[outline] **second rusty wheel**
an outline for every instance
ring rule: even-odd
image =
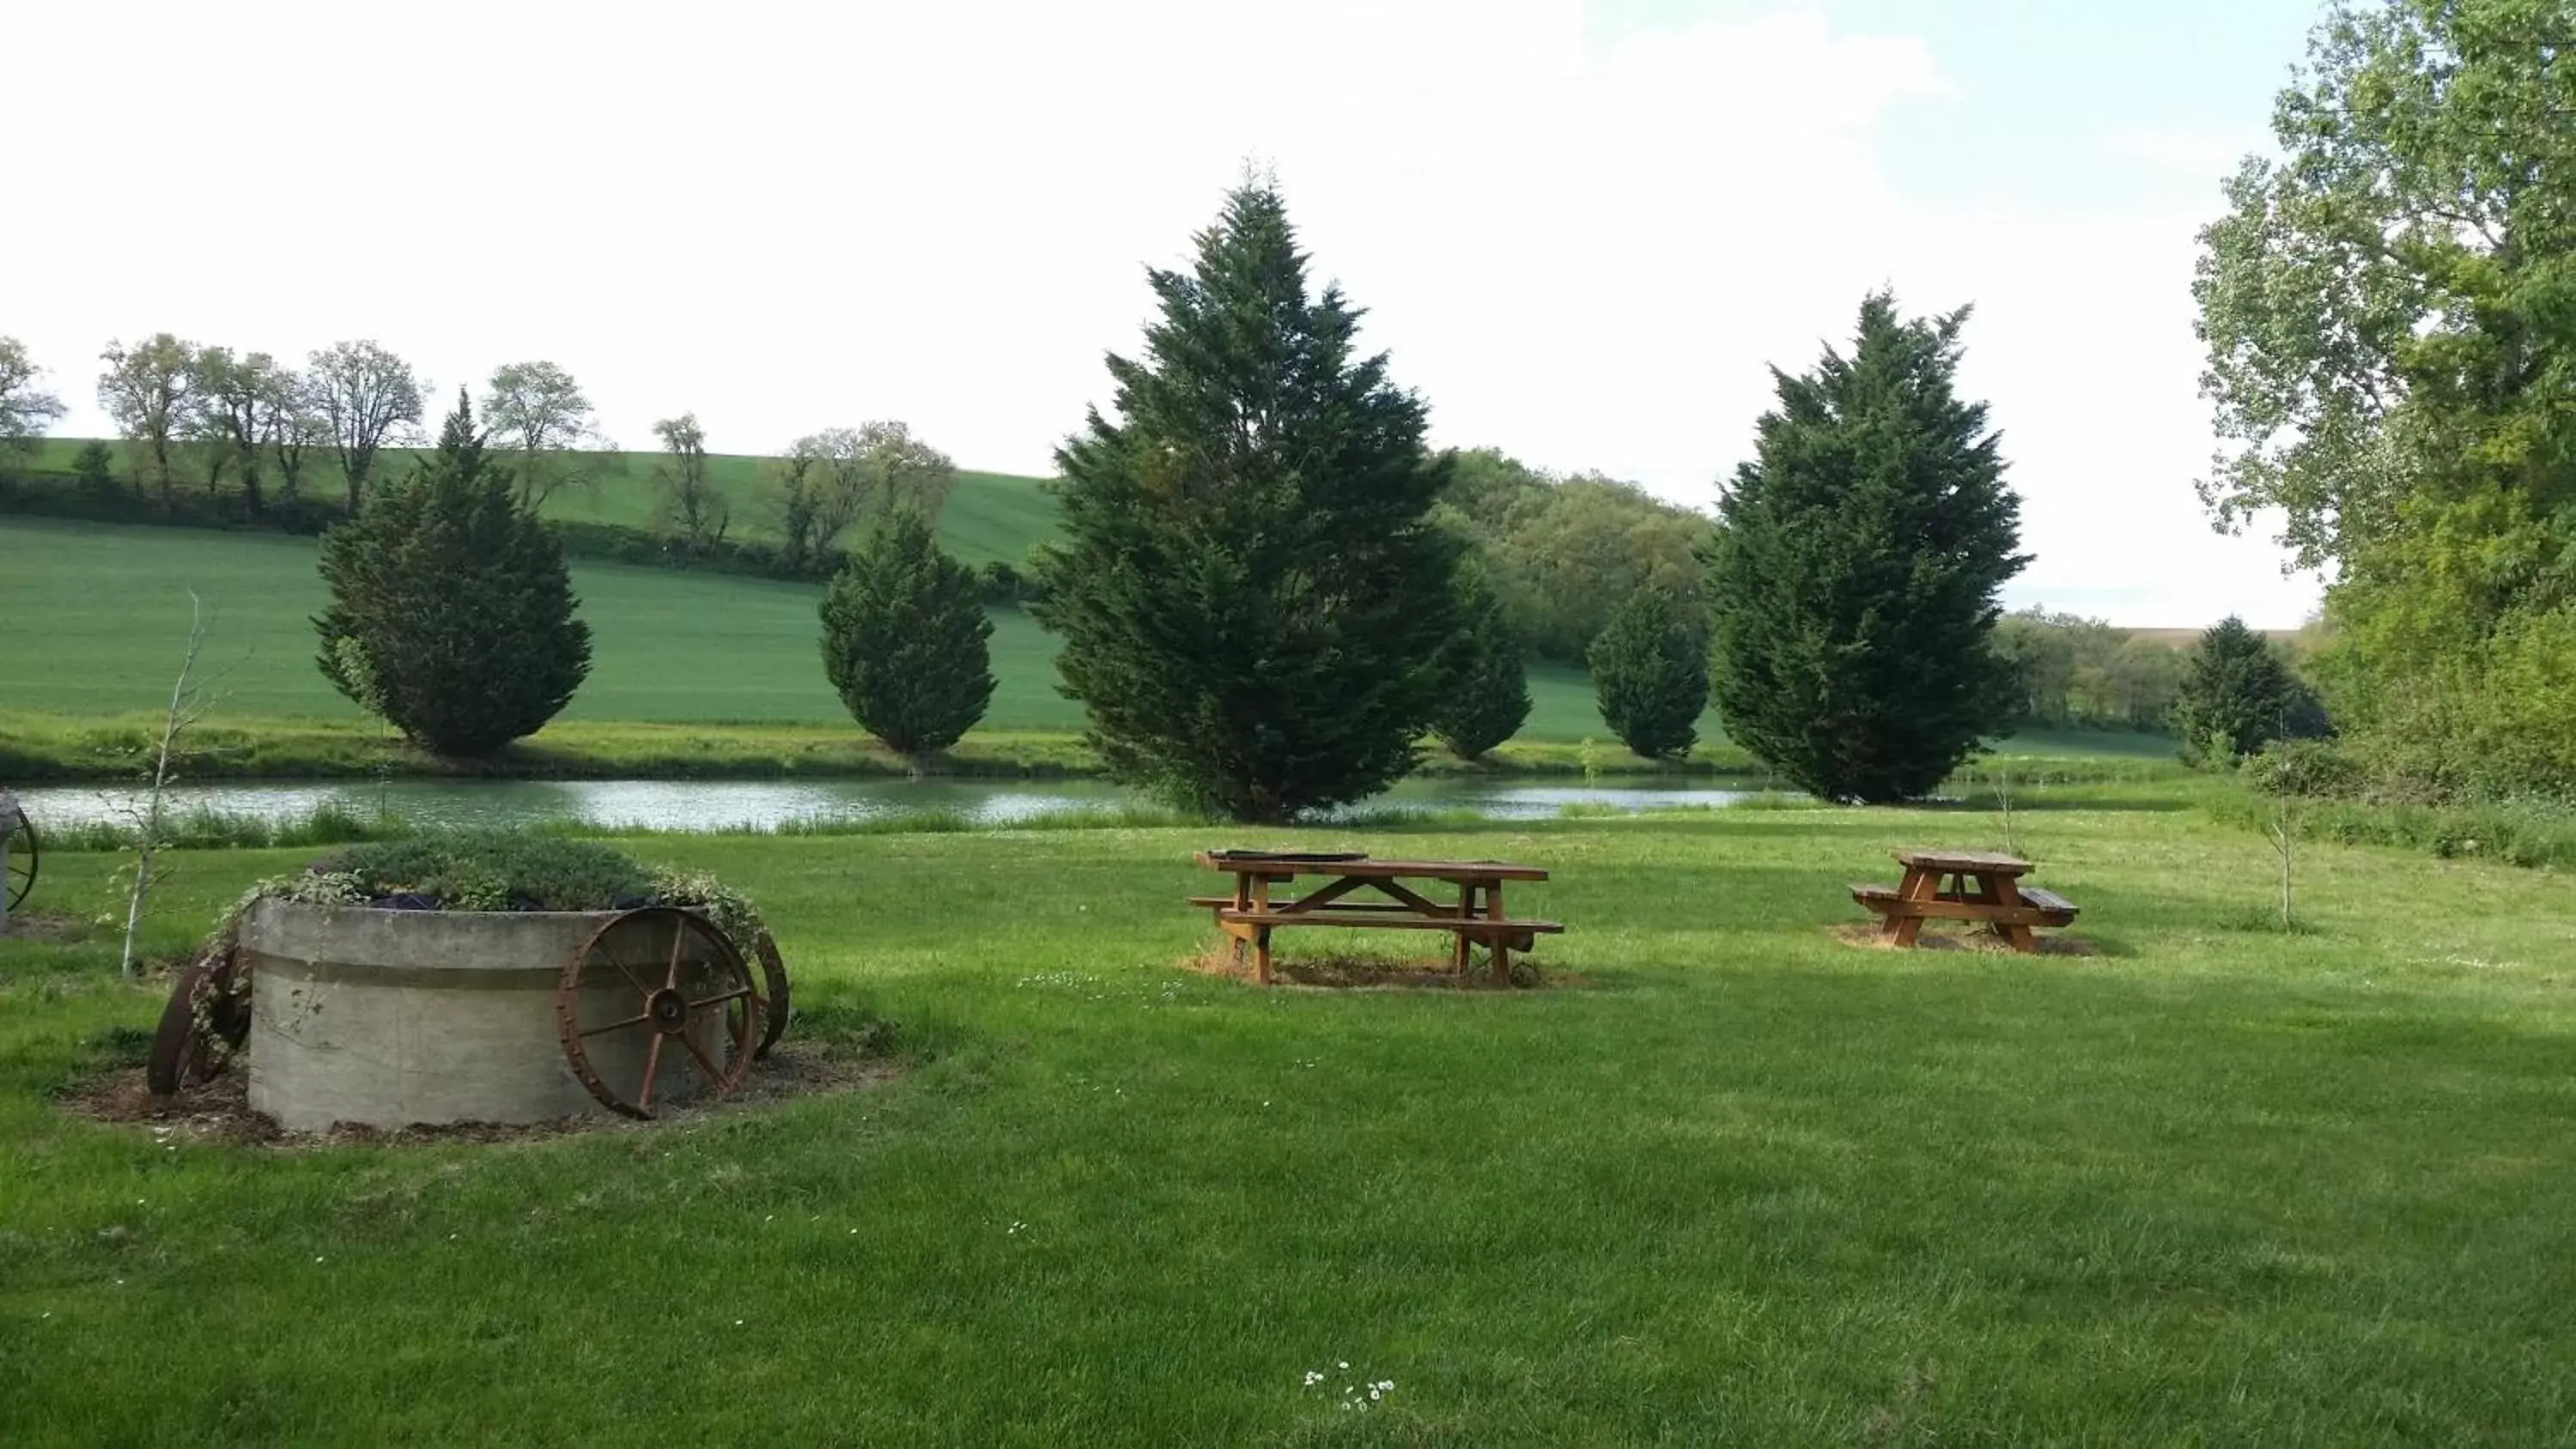
[[[650,1119],[677,1084],[723,1096],[738,1087],[748,1072],[766,1016],[749,968],[733,942],[706,917],[680,908],[655,906],[620,913],[589,936],[564,964],[555,1001],[558,1034],[569,1066],[596,1101],[626,1116]]]
[[[220,1075],[246,1040],[250,1025],[250,998],[247,974],[239,970],[236,950],[227,940],[181,970],[157,1028],[146,1066],[147,1086],[156,1095],[167,1096]]]
[[[784,1032],[790,1017],[790,984],[778,946],[765,928],[758,931],[753,942],[753,949],[761,967],[764,988],[761,1000],[764,1018],[762,1036],[755,1053],[755,1057],[766,1057]]]

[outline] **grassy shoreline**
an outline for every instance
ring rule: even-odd
[[[847,726],[561,721],[489,761],[447,760],[418,751],[368,721],[224,716],[201,722],[185,738],[177,772],[188,781],[364,781],[378,778],[568,780],[642,778],[695,779],[858,778],[1059,779],[1098,778],[1100,764],[1078,735],[1068,731],[976,731],[943,756],[916,766]],[[99,719],[0,711],[0,781],[23,785],[133,782],[156,740],[160,720],[142,713]],[[1759,767],[1738,748],[1722,743],[1704,745],[1684,762],[1654,762],[1632,756],[1615,742],[1514,741],[1475,763],[1430,753],[1419,774],[1455,776],[1755,776]]]

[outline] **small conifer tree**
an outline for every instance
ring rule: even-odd
[[[927,521],[909,508],[898,510],[875,529],[832,580],[821,607],[825,671],[855,720],[890,748],[912,758],[950,747],[982,718],[995,686],[987,644],[993,627],[982,607],[975,573],[940,550]]]
[[[402,479],[372,491],[360,513],[325,534],[318,563],[331,600],[317,620],[320,669],[344,695],[380,716],[420,747],[442,755],[479,758],[541,728],[565,706],[589,671],[590,643],[556,539],[515,500],[509,470],[488,458],[462,392],[434,451]]]
[[[1531,709],[1522,647],[1505,614],[1503,604],[1480,568],[1461,567],[1459,574],[1459,630],[1442,656],[1443,691],[1435,704],[1432,732],[1454,756],[1475,761],[1516,734]]]
[[[1602,717],[1636,755],[1653,760],[1685,757],[1697,740],[1697,723],[1707,704],[1709,680],[1703,639],[1675,600],[1663,590],[1651,587],[1640,590],[1614,613],[1588,654]]]

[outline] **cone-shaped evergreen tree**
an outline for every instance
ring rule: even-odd
[[[2233,615],[2204,631],[2188,655],[2186,676],[2177,695],[2173,718],[2181,758],[2189,764],[2227,764],[2258,751],[2277,738],[2313,738],[2330,732],[2322,707],[2277,648]]]
[[[1708,664],[1704,639],[1668,592],[1650,586],[1632,595],[1611,617],[1587,654],[1602,717],[1634,754],[1651,759],[1681,758],[1696,744],[1696,725],[1708,702]]]
[[[1425,406],[1388,381],[1385,357],[1353,355],[1358,312],[1332,287],[1310,296],[1304,261],[1275,187],[1249,182],[1231,194],[1216,224],[1199,236],[1192,270],[1148,274],[1162,307],[1139,362],[1111,355],[1116,421],[1092,411],[1085,431],[1058,453],[1064,542],[1040,555],[1041,619],[1064,638],[1058,662],[1065,693],[1086,705],[1089,739],[1112,775],[1184,805],[1241,820],[1271,822],[1371,795],[1409,771],[1439,692],[1437,652],[1452,630],[1455,542],[1427,520],[1447,471],[1424,450]]]
[[[326,533],[318,562],[331,602],[314,622],[320,635],[319,667],[341,691],[430,752],[457,757],[484,756],[544,726],[569,700],[589,670],[589,630],[575,615],[576,603],[557,541],[514,497],[510,470],[488,458],[461,390],[456,411],[446,419],[436,450],[402,479],[372,491],[363,511]]]
[[[945,749],[982,718],[995,686],[987,644],[993,625],[981,606],[975,573],[940,550],[928,524],[914,509],[902,508],[875,529],[834,578],[821,605],[823,657],[827,674],[856,721],[901,755],[917,756]]]
[[[1730,738],[1807,790],[1827,798],[1885,802],[1929,793],[2006,721],[2003,663],[1990,645],[2001,585],[2028,561],[2016,552],[2018,511],[1983,404],[1960,401],[1953,386],[1967,308],[1938,319],[1900,320],[1893,297],[1879,292],[1863,302],[1856,346],[1848,358],[1829,350],[1815,371],[1796,378],[1775,370],[1779,404],[1758,423],[1757,459],[1741,466],[1724,498],[1709,560],[1714,694]]]
[[[1443,745],[1459,758],[1473,761],[1517,733],[1531,709],[1522,647],[1508,621],[1502,602],[1481,568],[1463,564],[1458,571],[1459,628],[1441,654],[1442,687],[1430,726]]]

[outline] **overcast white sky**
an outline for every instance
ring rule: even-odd
[[[819,427],[901,417],[968,467],[1035,474],[1108,386],[1100,354],[1130,348],[1150,303],[1143,266],[1178,264],[1249,156],[1275,167],[1316,268],[1370,310],[1368,338],[1430,402],[1437,442],[1497,446],[1537,466],[1623,475],[1700,509],[1747,450],[1774,363],[1803,369],[1881,282],[1917,311],[1976,303],[1964,380],[2004,429],[2034,563],[2009,596],[2141,625],[2298,624],[2317,594],[2266,539],[2214,537],[2191,491],[2211,452],[2188,289],[2196,229],[2217,210],[2216,178],[2265,138],[2264,118],[2313,10],[2306,0],[2178,0],[2142,22],[2111,20],[2086,0],[1494,0],[1048,3],[232,4],[21,4],[7,18],[14,210],[0,267],[0,332],[26,341],[74,410],[60,432],[105,432],[90,392],[101,345],[158,331],[294,357],[339,338],[378,338],[449,390],[507,361],[550,357],[584,381],[618,441],[646,447],[653,419],[693,409],[718,451],[766,452]]]

